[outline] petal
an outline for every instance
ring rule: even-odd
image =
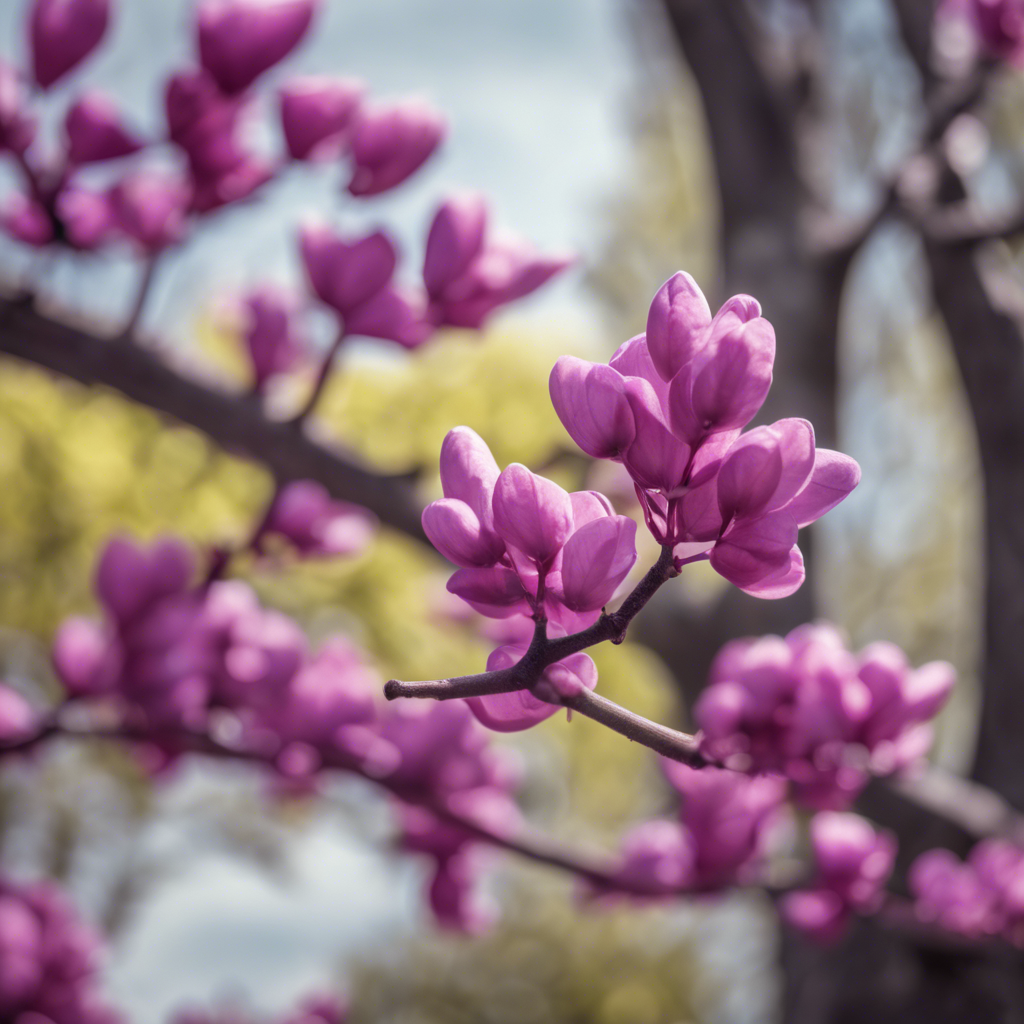
[[[684,364],[691,360],[699,347],[703,331],[711,322],[711,311],[703,294],[691,275],[680,271],[667,281],[656,294],[649,310],[646,334],[647,346],[654,365],[663,380],[670,381]]]
[[[626,391],[626,380],[615,370],[602,364],[591,363],[571,356],[563,356],[556,362],[549,379],[550,396],[556,412],[566,429],[583,451],[595,458],[619,458],[635,437],[634,419]]]
[[[790,553],[790,562],[759,581],[739,588],[750,595],[763,599],[772,600],[788,597],[801,587],[804,581],[806,574],[802,553],[798,547],[794,547]]]
[[[447,590],[459,597],[481,614],[493,618],[507,618],[516,614],[529,614],[529,608],[526,592],[517,574],[508,568],[499,566],[491,568],[467,568],[456,571],[447,582]]]
[[[423,528],[434,547],[447,559],[457,565],[468,568],[493,566],[500,560],[505,548],[497,536],[483,528],[477,516],[467,504],[457,499],[442,499],[427,505],[422,515]]]
[[[492,496],[500,471],[490,449],[480,436],[469,427],[461,426],[453,429],[446,436],[442,444],[440,456],[440,476],[444,495],[448,498],[457,498],[470,506],[485,527],[493,530]]]
[[[730,528],[711,552],[711,565],[722,575],[738,586],[748,588],[787,566],[792,569],[792,550],[796,543],[798,530],[795,520],[784,510],[751,520],[744,520]]]
[[[642,378],[630,378],[627,382],[629,403],[633,413],[636,435],[623,457],[623,462],[635,482],[645,489],[672,491],[680,485],[689,463],[690,447],[671,433],[665,425],[655,390]]]
[[[521,464],[511,464],[500,474],[494,488],[493,505],[495,530],[504,541],[541,563],[549,563],[572,533],[573,527],[572,503],[568,493],[555,483],[531,472]]]
[[[637,557],[635,543],[636,523],[626,516],[612,516],[595,520],[581,527],[567,540],[562,553],[561,581],[564,604],[573,611],[586,611],[601,608],[609,601],[634,564]]]
[[[483,196],[478,193],[466,193],[448,198],[435,214],[427,239],[423,269],[424,283],[430,296],[437,295],[466,271],[483,246],[487,217],[487,208]]]
[[[616,514],[608,498],[599,492],[593,491],[570,492],[570,499],[572,504],[574,524],[576,531],[589,522]]]
[[[814,467],[806,486],[785,506],[801,527],[809,525],[841,502],[860,483],[861,471],[856,461],[846,455],[826,449],[818,449],[815,454]]]

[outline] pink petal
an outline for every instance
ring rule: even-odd
[[[670,381],[684,364],[692,359],[701,343],[703,331],[711,322],[710,308],[700,288],[689,274],[679,271],[662,286],[651,303],[647,323],[646,336],[647,346],[653,363],[663,380]]]
[[[561,356],[550,374],[549,387],[552,404],[563,425],[583,451],[595,458],[619,458],[635,437],[634,417],[627,394],[626,382],[618,372],[605,365],[592,363],[570,356]]]

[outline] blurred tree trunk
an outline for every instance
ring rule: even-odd
[[[724,294],[747,290],[761,301],[778,334],[777,375],[765,416],[800,415],[812,420],[823,445],[834,443],[836,414],[836,358],[840,301],[851,252],[821,259],[804,246],[800,215],[806,205],[794,134],[800,112],[795,98],[769,80],[754,51],[740,5],[730,0],[663,0],[674,35],[701,93],[719,189]],[[975,775],[1024,810],[1024,584],[1024,351],[1018,326],[991,305],[969,247],[929,244],[926,248],[938,307],[946,322],[977,427],[985,485],[986,558],[985,661],[981,671],[984,693]],[[783,936],[784,1020],[798,1024],[1024,1021],[1024,974],[1019,957],[926,948],[868,921],[859,923],[838,950],[813,949],[791,935]],[[785,630],[814,616],[811,587],[782,602],[753,602],[732,589],[712,609],[687,615],[663,601],[644,625],[645,639],[667,657],[689,698],[699,691],[716,647],[733,636]],[[872,786],[864,806],[900,838],[902,868],[920,850],[937,844],[966,845],[965,837],[953,835]],[[929,86],[928,58],[933,7],[929,0],[892,0],[908,51]]]

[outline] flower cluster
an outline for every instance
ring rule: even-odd
[[[882,903],[884,886],[892,872],[896,853],[896,843],[892,834],[879,832],[864,818],[851,813],[821,812],[813,818],[810,825],[811,846],[817,873],[810,887],[789,892],[782,899],[780,908],[783,918],[793,927],[819,942],[828,943],[837,940],[842,934],[852,913],[873,913]]]
[[[678,562],[707,558],[719,573],[745,591],[761,598],[781,598],[794,592],[804,580],[803,560],[797,545],[798,531],[841,502],[859,482],[859,466],[845,455],[815,447],[813,427],[806,420],[788,419],[740,433],[763,404],[771,383],[775,349],[775,334],[756,300],[743,294],[729,299],[713,318],[700,288],[689,275],[680,271],[660,288],[650,307],[646,333],[628,340],[605,366],[564,355],[551,373],[550,394],[556,411],[573,440],[590,456],[621,462],[634,482],[647,525],[660,544],[673,547]]]
[[[194,585],[194,560],[188,548],[176,540],[161,540],[146,549],[117,537],[104,550],[96,573],[96,591],[106,613],[104,623],[76,617],[64,623],[54,641],[53,662],[72,699],[90,708],[105,707],[104,721],[115,720],[124,736],[160,753],[163,763],[195,748],[214,753],[228,742],[230,751],[273,765],[279,777],[293,787],[313,788],[321,768],[341,769],[369,777],[394,793],[406,846],[434,858],[433,902],[444,924],[477,928],[473,889],[476,861],[469,848],[473,836],[443,819],[448,813],[504,831],[519,821],[511,794],[517,775],[505,757],[491,748],[465,703],[386,705],[380,698],[380,681],[351,642],[335,636],[313,654],[300,627],[285,615],[261,607],[251,588],[237,580]],[[15,741],[32,732],[20,704],[7,718]]]
[[[1007,840],[991,839],[977,844],[963,862],[949,850],[933,849],[919,856],[911,866],[908,883],[915,900],[915,912],[920,921],[936,924],[946,930],[974,939],[998,935],[1019,947],[1024,947],[1024,850]]]
[[[64,895],[55,885],[47,883],[18,884],[0,875],[0,1020],[29,1024],[117,1024],[122,1019],[101,999],[97,976],[101,946],[100,938],[77,917]]]
[[[288,79],[279,90],[279,111],[284,153],[273,158],[255,151],[246,139],[257,80],[296,49],[311,27],[320,0],[201,0],[195,16],[195,65],[170,73],[164,92],[165,134],[145,140],[124,123],[112,99],[91,90],[72,97],[64,120],[63,147],[55,159],[36,140],[36,120],[24,74],[0,63],[0,150],[14,155],[25,188],[7,199],[0,222],[10,235],[34,247],[58,243],[90,251],[121,240],[150,258],[185,239],[196,218],[248,197],[290,165],[330,162],[346,166],[347,192],[354,197],[372,197],[401,185],[435,153],[448,130],[444,117],[419,97],[387,102],[369,100],[365,83],[347,77],[309,76]],[[422,284],[408,286],[393,279],[398,257],[394,243],[380,230],[363,237],[342,237],[327,227],[308,227],[301,235],[301,249],[313,291],[340,319],[344,333],[391,340],[409,348],[422,344],[440,324],[478,328],[497,307],[530,294],[568,264],[568,258],[543,256],[527,243],[512,237],[485,238],[487,210],[480,196],[450,198],[438,208],[427,241]],[[35,0],[30,13],[34,84],[45,90],[83,61],[101,43],[110,22],[110,0]],[[265,286],[244,298],[244,335],[258,392],[271,376],[293,369],[305,350],[295,300]],[[81,168],[112,164],[103,188]],[[147,159],[162,147],[170,147],[172,161]]]
[[[357,554],[367,546],[375,533],[377,522],[373,514],[360,506],[332,499],[326,489],[316,481],[294,481],[283,487],[270,508],[264,527],[264,534],[281,536],[303,556],[327,555],[340,556]]]
[[[636,561],[634,521],[615,514],[607,498],[593,491],[570,492],[516,463],[500,471],[486,444],[468,427],[452,429],[443,442],[440,461],[443,498],[428,505],[423,514],[423,528],[438,551],[460,568],[448,580],[448,590],[485,616],[501,619],[524,615],[546,620],[550,635],[562,635],[594,623]],[[525,728],[553,714],[558,708],[527,691],[471,698],[473,712],[489,727],[506,731]],[[588,655],[576,654],[545,669],[543,682],[565,697],[596,684],[596,669]],[[488,670],[510,667],[526,653],[526,644],[512,643],[496,649],[488,660]]]
[[[838,630],[826,625],[802,625],[784,639],[775,636],[735,641],[722,648],[712,666],[709,683],[693,711],[703,732],[705,752],[715,760],[743,771],[777,771],[792,780],[797,797],[814,807],[844,807],[867,782],[868,772],[887,775],[919,760],[931,746],[932,730],[928,723],[942,707],[956,681],[953,668],[946,662],[933,662],[913,670],[902,651],[890,643],[873,643],[856,656],[848,650]]]
[[[755,882],[775,827],[780,823],[787,794],[784,780],[769,776],[752,777],[713,767],[697,769],[666,760],[663,764],[668,779],[681,796],[681,821],[659,819],[642,823],[625,837],[616,879],[635,891],[656,896],[684,892],[714,892],[734,885]]]

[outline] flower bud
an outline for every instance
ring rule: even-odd
[[[311,76],[290,79],[280,91],[281,120],[285,140],[290,156],[296,160],[309,160],[333,154],[342,144],[350,132],[357,117],[366,87],[362,81],[352,78],[335,78],[324,76]]]
[[[686,363],[691,361],[701,345],[705,329],[711,322],[710,308],[701,290],[690,274],[680,271],[662,285],[652,301],[647,320],[646,343],[655,368],[664,381],[670,381]]]
[[[573,531],[572,503],[568,493],[552,481],[534,474],[521,464],[512,464],[502,471],[495,485],[493,500],[495,530],[502,539],[542,565],[549,564]]]
[[[552,403],[566,430],[584,452],[595,458],[620,458],[633,441],[636,431],[625,380],[620,373],[608,366],[588,362],[572,356],[561,356],[550,374],[549,387]]]
[[[29,19],[34,75],[39,86],[46,89],[80,63],[100,43],[107,29],[109,18],[109,0],[34,0]]]
[[[129,155],[141,149],[143,143],[123,126],[115,106],[104,94],[93,91],[82,94],[68,111],[65,118],[65,131],[68,142],[68,158],[71,163],[79,165],[94,162],[99,162]]]

